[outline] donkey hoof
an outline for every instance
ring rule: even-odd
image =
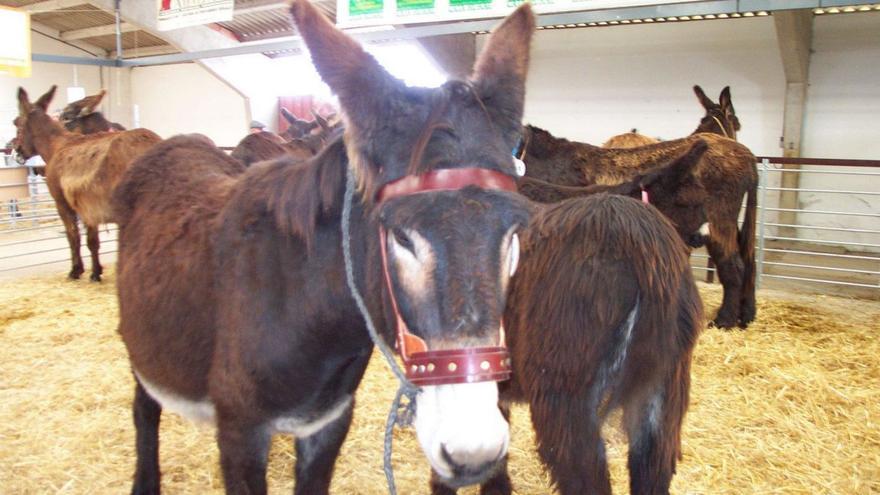
[[[92,273],[90,276],[90,281],[95,282],[101,282],[101,275],[97,273]]]
[[[83,272],[83,270],[79,269],[73,269],[68,273],[68,278],[72,280],[79,280]]]
[[[725,317],[727,316],[718,315],[715,319],[709,322],[709,326],[725,330],[729,330],[737,326],[737,322],[735,318]]]

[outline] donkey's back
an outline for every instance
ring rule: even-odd
[[[687,406],[691,355],[699,329],[703,326],[701,302],[688,265],[686,249],[669,222],[653,208],[630,198],[600,194],[585,198],[568,200],[552,205],[535,217],[523,239],[522,265],[513,281],[505,318],[514,371],[512,393],[529,402],[540,455],[562,495],[589,493],[610,494],[610,484],[601,433],[601,425],[610,410],[622,407],[629,440],[629,464],[632,494],[667,493],[680,448],[680,426]]]
[[[133,164],[125,174],[114,194],[113,203],[119,226],[118,288],[120,304],[120,331],[128,348],[134,370],[152,376],[162,376],[164,388],[172,389],[189,398],[199,399],[205,396],[211,355],[192,351],[213,347],[213,324],[216,295],[213,290],[212,238],[215,231],[216,217],[222,209],[237,178],[244,170],[244,166],[221,151],[203,136],[177,136],[157,145]],[[185,377],[168,374],[155,368],[162,366],[163,356],[187,356],[194,373]]]
[[[110,199],[123,174],[133,161],[162,140],[157,134],[146,129],[137,129],[125,132],[96,134],[85,136],[70,136],[68,145],[63,148],[55,155],[47,166],[47,180],[57,184],[66,201],[79,215],[85,224],[95,226],[99,224],[114,221]]]

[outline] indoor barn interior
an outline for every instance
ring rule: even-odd
[[[0,0],[0,494],[422,494],[443,495],[880,494],[880,3],[832,0]]]

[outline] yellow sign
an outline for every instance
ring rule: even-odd
[[[0,74],[9,74],[16,77],[31,77],[31,52],[30,17],[29,13],[16,9],[0,6]]]

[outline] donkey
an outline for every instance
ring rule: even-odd
[[[14,122],[17,129],[17,153],[26,159],[39,154],[44,159],[46,182],[64,226],[71,252],[72,264],[68,277],[77,280],[85,270],[80,254],[80,237],[77,219],[81,219],[87,230],[87,244],[91,254],[92,268],[90,280],[100,282],[103,269],[99,261],[100,242],[98,231],[99,224],[114,222],[115,217],[110,204],[111,193],[132,161],[161,140],[159,136],[146,129],[88,135],[75,134],[67,131],[46,113],[56,90],[54,85],[34,103],[30,102],[26,91],[20,87],[18,92],[19,114]]]
[[[755,318],[755,244],[756,210],[758,176],[755,157],[746,147],[730,139],[706,133],[631,149],[607,149],[555,137],[545,130],[532,126],[526,126],[520,152],[526,165],[526,176],[561,185],[582,186],[595,184],[614,185],[626,181],[683,153],[699,140],[704,140],[709,147],[695,168],[695,174],[710,196],[705,205],[709,226],[709,234],[705,240],[708,253],[715,262],[724,291],[723,301],[712,323],[719,328],[746,327]],[[738,217],[744,195],[746,198],[746,211],[742,228],[738,229]]]
[[[707,97],[699,85],[694,85],[693,90],[706,112],[698,126],[691,134],[706,133],[716,134],[736,140],[737,132],[742,129],[731,100],[730,87],[726,86],[721,92],[717,104]],[[601,147],[606,148],[630,148],[659,143],[660,140],[637,133],[637,129],[633,129],[628,133],[620,134],[608,139]]]
[[[290,10],[320,75],[338,97],[346,119],[346,132],[307,163],[283,158],[247,169],[203,140],[185,136],[169,139],[140,158],[128,172],[113,197],[120,217],[118,294],[120,305],[119,331],[127,348],[136,383],[133,407],[137,436],[137,465],[132,493],[159,492],[158,425],[163,408],[215,422],[226,493],[267,493],[265,476],[270,436],[279,431],[296,436],[296,494],[327,494],[336,456],[351,424],[354,395],[373,349],[364,320],[346,285],[347,266],[382,339],[397,343],[411,381],[421,387],[414,419],[417,436],[431,467],[451,486],[477,483],[489,476],[506,454],[510,429],[499,410],[497,381],[510,375],[500,325],[510,276],[518,256],[517,230],[528,222],[532,204],[515,191],[515,168],[509,153],[520,137],[530,39],[536,24],[529,4],[520,7],[490,36],[469,81],[453,80],[436,89],[409,87],[386,72],[359,44],[337,29],[307,0],[296,0]],[[344,262],[343,230],[350,233],[351,265]],[[343,200],[356,195],[348,222],[343,215]]]
[[[642,173],[627,181],[616,185],[595,185],[583,187],[573,186],[561,186],[530,177],[521,177],[518,182],[518,190],[531,200],[543,203],[554,203],[567,199],[601,193],[617,194],[643,200],[653,205],[672,222],[683,241],[691,248],[701,247],[708,232],[708,227],[705,206],[708,196],[700,181],[694,176],[693,171],[708,147],[704,141],[697,141],[687,152],[673,161],[646,172]]]
[[[101,90],[98,94],[89,96],[69,104],[64,108],[60,116],[60,120],[64,126],[69,131],[84,134],[93,134],[99,132],[113,132],[126,130],[126,128],[119,124],[108,120],[99,112],[95,110],[106,94],[106,90]]]
[[[687,250],[666,218],[650,207],[630,198],[600,193],[589,197],[564,200],[534,214],[521,239],[520,267],[512,280],[504,318],[513,369],[512,380],[503,387],[502,400],[528,402],[540,457],[561,495],[610,494],[611,490],[601,427],[610,412],[621,407],[629,445],[628,462],[631,494],[667,494],[680,452],[680,429],[688,403],[692,351],[704,322],[700,297],[690,271]],[[485,485],[509,486],[506,473],[500,472]]]
[[[280,136],[271,132],[262,132],[249,134],[240,141],[231,153],[232,157],[242,162],[246,167],[254,163],[280,157],[286,155],[297,160],[306,160],[316,155],[316,150],[298,140],[287,142]]]

